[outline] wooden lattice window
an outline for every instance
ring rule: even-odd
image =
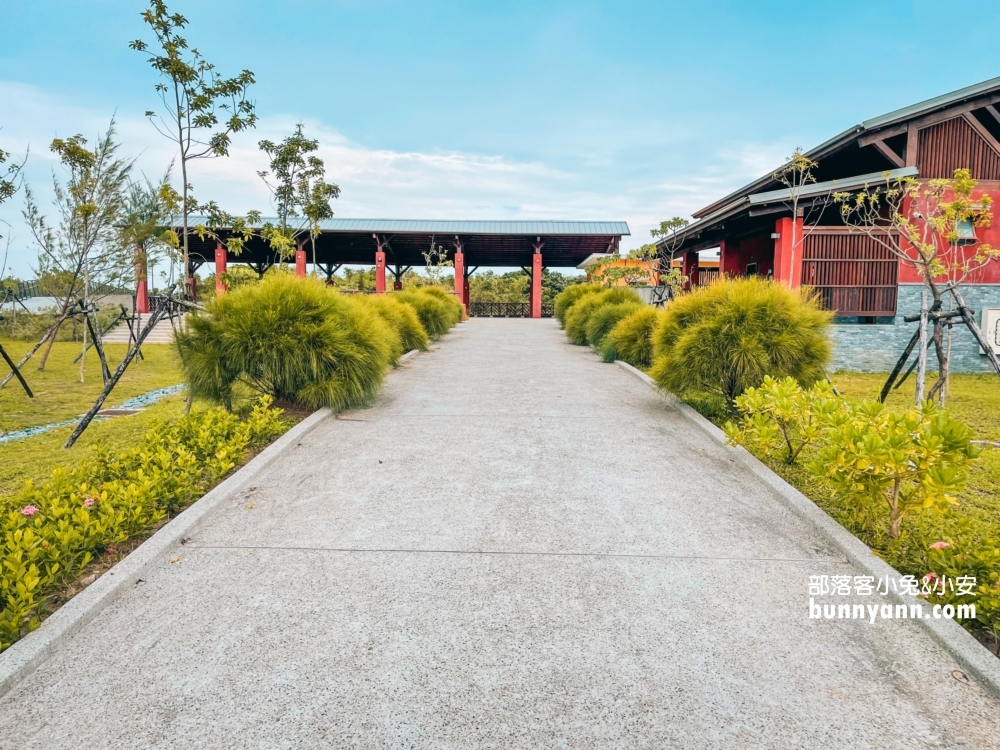
[[[891,317],[896,315],[898,280],[898,260],[891,251],[870,237],[832,228],[818,228],[808,235],[803,242],[802,284],[816,290],[824,307],[835,312],[840,316]]]

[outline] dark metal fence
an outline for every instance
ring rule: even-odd
[[[470,302],[469,317],[531,317],[530,303],[526,302]],[[553,317],[553,304],[549,303],[542,306],[542,317]]]

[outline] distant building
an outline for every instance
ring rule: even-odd
[[[694,283],[701,283],[699,251],[719,247],[721,271],[727,276],[760,275],[816,289],[825,306],[836,313],[834,368],[864,371],[886,371],[892,368],[916,325],[903,323],[903,316],[919,313],[922,284],[915,271],[865,235],[847,231],[837,206],[828,206],[794,254],[794,268],[791,254],[792,221],[803,222],[790,214],[788,189],[769,174],[693,214],[697,220],[684,230],[674,256]],[[969,168],[979,183],[978,195],[992,195],[995,217],[991,227],[977,229],[981,240],[1000,248],[1000,77],[865,121],[805,153],[819,165],[814,171],[817,181],[799,194],[813,199],[883,181],[886,171],[895,177],[913,176],[921,180],[951,177],[956,168]],[[976,309],[988,339],[1000,353],[1000,263],[993,262],[968,283],[963,293],[968,305]],[[971,335],[961,326],[954,327],[952,371],[977,372],[992,369]]]

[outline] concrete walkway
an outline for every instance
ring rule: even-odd
[[[477,319],[460,326],[437,347],[391,376],[379,406],[321,424],[251,489],[216,512],[171,563],[162,562],[0,702],[0,748],[793,748],[999,747],[1000,705],[979,688],[950,676],[957,665],[919,626],[905,622],[816,621],[808,618],[808,576],[857,573],[838,551],[785,508],[759,481],[736,470],[728,454],[634,378],[566,341],[553,321]]]

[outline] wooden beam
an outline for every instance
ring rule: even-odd
[[[884,140],[878,140],[873,142],[869,145],[873,145],[876,148],[897,168],[902,168],[906,165],[904,160],[892,149],[886,144]]]
[[[985,107],[988,112],[995,118],[999,124],[1000,122],[1000,111],[994,105],[990,104]]]
[[[907,123],[902,123],[883,130],[878,131],[869,135],[863,137],[858,140],[858,145],[862,147],[875,144],[876,142],[884,140],[907,132]]]
[[[912,123],[908,126],[907,133],[907,138],[905,150],[905,166],[910,167],[916,167],[916,162],[918,147],[918,137],[919,129],[916,123]]]
[[[1000,154],[1000,143],[979,121],[971,112],[963,113],[964,118],[973,128],[990,146],[999,156]]]

